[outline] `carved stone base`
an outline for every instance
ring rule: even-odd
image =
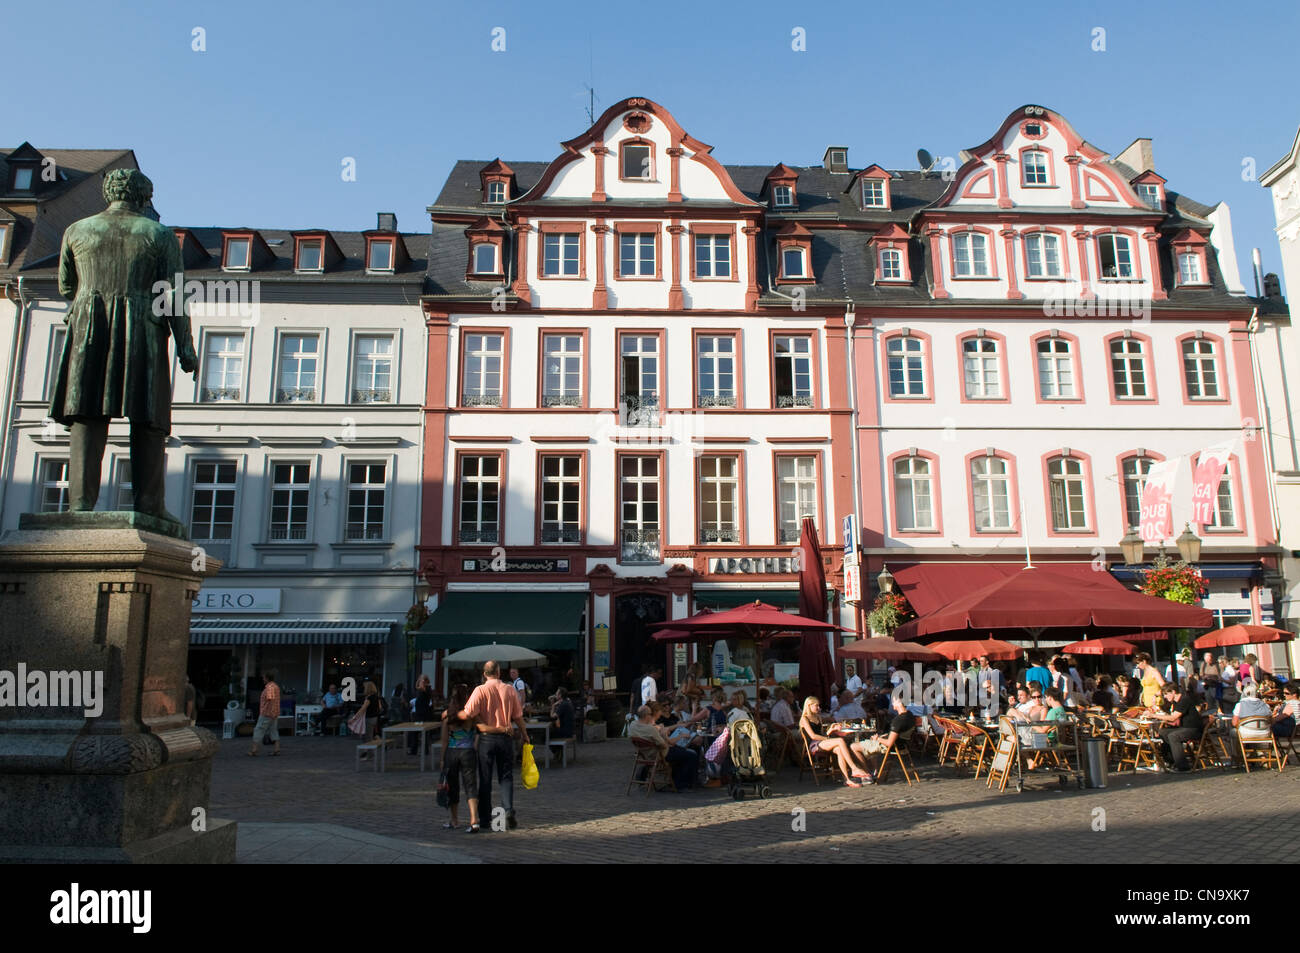
[[[188,827],[118,847],[0,845],[0,864],[23,863],[76,864],[218,864],[235,863],[237,823],[229,820],[208,821],[206,831],[196,832]]]

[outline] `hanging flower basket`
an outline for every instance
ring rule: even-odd
[[[867,617],[868,626],[873,631],[890,637],[896,629],[904,623],[916,616],[906,598],[900,593],[892,592],[890,593],[881,593],[877,596]]]
[[[1140,589],[1144,594],[1158,597],[1182,604],[1195,605],[1208,591],[1208,586],[1204,578],[1196,568],[1183,561],[1171,565],[1168,559],[1159,557],[1153,563],[1153,567],[1142,574]]]

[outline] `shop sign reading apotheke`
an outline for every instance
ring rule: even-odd
[[[797,572],[793,557],[716,557],[709,560],[710,572],[716,574],[755,574],[780,573],[789,574]]]
[[[281,604],[281,589],[212,589],[205,587],[200,590],[191,607],[191,613],[279,613]]]

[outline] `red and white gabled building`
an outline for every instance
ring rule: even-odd
[[[1279,552],[1262,445],[1252,435],[1259,408],[1247,330],[1254,303],[1239,292],[1226,205],[1210,209],[1168,189],[1151,162],[1150,140],[1139,140],[1115,158],[1090,145],[1056,112],[1033,104],[1017,110],[943,182],[942,192],[889,232],[891,242],[907,237],[914,274],[898,288],[925,292],[859,304],[853,333],[867,574],[931,561],[957,564],[1038,562],[1107,563],[1120,579],[1134,579],[1119,557],[1119,541],[1138,520],[1140,488],[1151,462],[1186,457],[1175,494],[1175,537],[1191,517],[1190,464],[1201,449],[1233,440],[1232,460],[1219,486],[1210,523],[1191,527],[1203,540],[1201,567],[1210,580],[1209,606],[1224,621],[1272,622],[1272,589]],[[872,258],[875,286],[897,271],[880,254]]]
[[[797,601],[794,557],[802,515],[817,517],[833,579],[839,515],[852,510],[853,483],[843,298],[819,295],[819,249],[798,216],[799,174],[786,167],[725,167],[662,106],[638,97],[617,103],[549,162],[458,162],[430,211],[433,233],[424,306],[429,332],[420,564],[439,603],[429,625],[434,644],[452,648],[492,636],[559,653],[552,663],[572,663],[588,677],[617,676],[624,691],[654,662],[680,671],[688,656],[648,642],[647,624],[759,598],[789,606]]]

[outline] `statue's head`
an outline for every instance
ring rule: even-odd
[[[153,193],[153,186],[151,180],[138,170],[130,169],[117,169],[109,172],[104,176],[102,191],[105,202],[124,201],[133,205],[142,207],[148,203]]]

